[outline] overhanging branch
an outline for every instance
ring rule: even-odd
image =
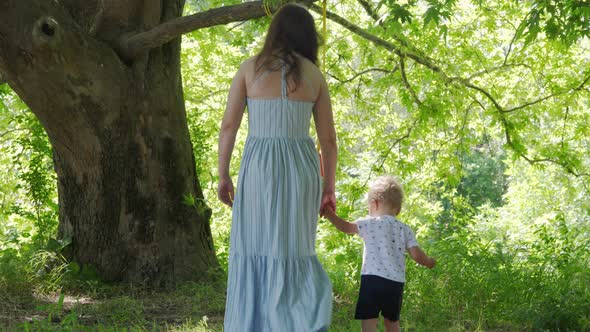
[[[392,43],[372,34],[357,26],[340,16],[330,11],[326,11],[326,16],[333,21],[343,26],[343,27],[378,46],[382,47],[400,56],[403,55],[446,77],[445,73],[437,65],[426,59],[410,51],[403,50]],[[309,8],[318,13],[322,13],[323,9],[315,4],[310,3]]]
[[[277,7],[265,8],[262,1],[253,1],[235,5],[225,6],[177,18],[159,25],[147,31],[133,34],[124,35],[118,41],[116,47],[120,56],[127,60],[133,60],[141,54],[153,48],[158,47],[184,34],[198,29],[259,18],[267,15],[267,10],[274,11]],[[316,0],[305,0],[303,1],[292,1],[308,5]]]
[[[539,103],[553,97],[571,92],[583,91],[586,85],[590,80],[590,75],[573,90],[566,90],[545,96],[529,102],[510,108],[503,107],[492,95],[489,91],[470,82],[472,78],[476,77],[489,72],[514,66],[528,66],[524,64],[506,64],[496,67],[491,68],[485,71],[476,73],[468,78],[449,76],[438,66],[431,60],[418,54],[419,50],[415,52],[401,48],[392,43],[372,34],[348,21],[344,18],[332,12],[327,11],[326,16],[350,31],[378,46],[382,47],[391,52],[401,57],[405,57],[409,58],[440,75],[443,80],[449,84],[458,84],[470,89],[476,90],[490,100],[496,109],[502,113],[507,113],[516,111]],[[309,8],[319,13],[322,13],[322,8],[312,3]],[[396,40],[401,43],[405,47],[409,47],[405,41]],[[403,84],[408,87],[406,79]]]
[[[562,166],[569,173],[578,177],[582,176],[586,177],[590,175],[587,173],[580,172],[571,164],[562,160],[551,158],[537,158],[531,157],[519,149],[518,144],[513,141],[508,122],[505,116],[506,113],[512,112],[537,104],[555,96],[582,91],[587,91],[586,85],[590,80],[590,76],[588,76],[575,88],[548,95],[512,108],[508,109],[504,107],[493,97],[491,93],[480,87],[470,82],[470,78],[466,79],[461,77],[450,77],[430,59],[421,56],[412,49],[408,50],[405,41],[396,40],[401,43],[403,49],[390,42],[372,34],[348,21],[342,17],[334,13],[327,11],[326,16],[353,33],[371,42],[377,46],[382,47],[400,57],[400,61],[402,74],[406,88],[413,92],[407,81],[403,59],[405,57],[409,58],[440,75],[443,80],[447,84],[457,84],[469,89],[477,91],[486,97],[494,106],[497,110],[500,117],[506,138],[507,144],[522,158],[532,164],[537,163],[547,162]],[[487,72],[505,68],[516,64],[509,64],[505,63],[498,67],[489,69]],[[321,14],[322,8],[312,3],[309,8]],[[480,72],[473,75],[471,78],[484,74]],[[485,106],[481,102],[477,101],[481,107],[485,110]]]
[[[537,157],[533,157],[528,154],[522,149],[522,145],[518,140],[515,142],[512,136],[510,125],[508,121],[502,112],[500,112],[500,121],[505,137],[506,143],[512,151],[531,165],[542,163],[549,163],[557,165],[563,168],[568,173],[576,177],[589,177],[590,173],[581,172],[577,170],[575,166],[565,160],[549,157],[541,158]],[[484,110],[487,108],[478,100],[474,97],[471,98]]]

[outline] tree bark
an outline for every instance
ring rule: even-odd
[[[209,223],[210,209],[204,204],[194,207],[183,205],[183,196],[190,195],[198,199],[204,198],[196,174],[184,105],[180,65],[180,38],[175,39],[130,61],[123,61],[114,50],[113,42],[123,34],[148,28],[181,16],[184,0],[140,1],[123,2],[107,0],[84,2],[85,8],[76,1],[3,0],[0,4],[0,70],[10,86],[27,104],[44,126],[54,150],[55,169],[58,176],[59,212],[59,237],[71,239],[69,257],[80,264],[93,266],[105,280],[118,280],[162,285],[181,280],[201,279],[207,270],[218,266],[215,255]],[[87,13],[87,8],[95,8],[94,13]]]

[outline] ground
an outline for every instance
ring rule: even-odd
[[[4,299],[0,299],[5,305],[0,306],[0,330],[20,330],[24,329],[35,330],[91,330],[95,331],[133,330],[205,331],[220,331],[223,324],[223,311],[225,299],[224,289],[211,284],[185,283],[174,289],[153,291],[126,286],[102,286],[93,292],[76,294],[72,293],[38,294],[17,294],[9,290],[3,294]]]

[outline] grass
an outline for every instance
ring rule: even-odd
[[[4,283],[0,289],[0,330],[5,331],[185,331],[222,331],[225,299],[225,277],[210,283],[186,282],[168,290],[149,290],[127,285],[105,285],[99,283],[87,288],[70,288],[51,294],[34,293],[35,285],[24,282],[10,285]],[[478,304],[467,299],[451,298],[452,290],[440,291],[430,294],[416,292],[424,285],[416,279],[415,284],[410,286],[404,300],[401,323],[403,331],[453,331],[457,332],[472,331],[585,331],[580,329],[525,326],[509,317],[503,322],[493,319],[499,311],[494,311],[482,302],[480,308],[467,308]],[[351,287],[335,289],[333,321],[330,331],[360,331],[360,322],[352,320],[357,291],[352,283]],[[446,292],[448,303],[426,303]],[[520,304],[514,303],[515,310],[520,309]],[[384,331],[381,323],[378,331]]]
[[[590,327],[590,258],[585,246],[564,246],[568,237],[559,238],[542,235],[541,240],[533,242],[525,257],[522,252],[487,246],[485,241],[464,232],[446,238],[425,249],[439,259],[439,265],[434,270],[427,270],[409,262],[401,320],[402,330],[408,332],[433,331],[476,332],[523,331],[574,331],[587,332]],[[225,274],[213,274],[209,282],[188,282],[177,284],[173,289],[155,290],[129,285],[105,284],[99,281],[93,273],[70,265],[58,256],[30,249],[35,254],[9,249],[0,252],[0,331],[222,331],[225,300]],[[360,330],[360,323],[353,320],[361,258],[359,243],[336,237],[324,238],[318,254],[332,281],[335,292],[331,331],[344,332]],[[549,259],[547,253],[560,253]],[[381,323],[378,331],[384,331]],[[222,266],[228,264],[220,259]]]
[[[190,331],[223,331],[223,313],[226,289],[213,287],[209,284],[185,283],[171,291],[163,292],[130,290],[128,294],[115,294],[125,289],[105,289],[97,298],[91,298],[81,294],[75,296],[71,295],[32,296],[20,302],[18,309],[0,317],[0,330],[61,331],[175,331],[179,332]],[[360,331],[360,323],[351,319],[355,305],[348,299],[339,303],[337,296],[334,309],[333,324],[330,331]]]
[[[3,307],[0,317],[0,330],[49,330],[56,331],[83,330],[116,331],[120,330],[143,331],[147,330],[154,331],[166,330],[177,331],[221,331],[222,327],[225,296],[224,287],[217,285],[194,283],[182,283],[172,290],[164,291],[151,291],[119,286],[114,287],[106,286],[92,295],[80,293],[70,294],[37,295],[14,297],[10,300],[4,294],[0,297],[0,301],[11,304]]]

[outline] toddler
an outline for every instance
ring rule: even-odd
[[[377,331],[379,313],[383,314],[385,327],[387,332],[399,331],[399,321],[405,277],[405,252],[407,251],[412,259],[418,263],[432,269],[436,263],[434,259],[425,254],[419,246],[411,229],[405,224],[398,220],[396,216],[400,213],[403,197],[403,191],[399,182],[393,176],[380,176],[369,185],[368,200],[369,216],[351,223],[339,218],[331,208],[324,209],[323,214],[336,228],[345,233],[352,234],[358,234],[363,240],[364,244],[361,283],[355,314],[355,319],[361,320],[362,332],[368,332]]]

